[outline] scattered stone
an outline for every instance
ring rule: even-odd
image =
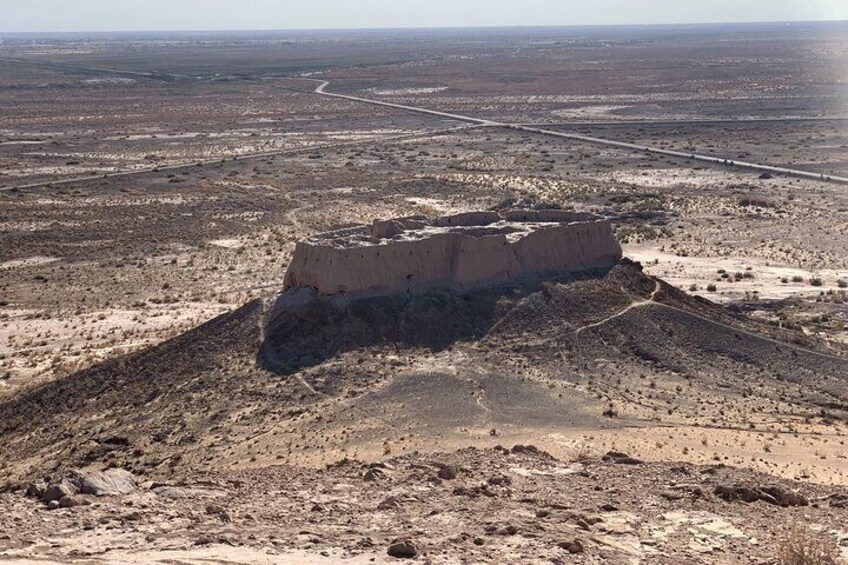
[[[562,475],[577,475],[585,477],[589,477],[590,476],[584,464],[579,462],[574,462],[563,468],[557,469],[553,474]]]
[[[375,467],[367,469],[363,475],[363,480],[367,482],[375,481],[382,478],[386,475],[383,470]]]
[[[848,508],[848,495],[838,494],[839,493],[831,495],[826,499],[829,499],[829,505],[834,508]]]
[[[47,483],[44,481],[32,482],[27,488],[25,495],[28,497],[33,498],[42,499],[48,487]]]
[[[69,508],[86,505],[90,505],[89,501],[84,499],[77,495],[68,495],[70,496],[65,496],[59,499],[59,508]]]
[[[579,554],[584,552],[585,550],[583,543],[578,539],[574,538],[576,539],[563,541],[558,543],[557,546],[567,551],[571,554]]]
[[[588,524],[593,525],[604,522],[604,519],[601,517],[596,515],[592,515],[590,516],[584,516],[583,518]]]
[[[774,504],[784,507],[797,506],[805,506],[809,505],[808,499],[802,495],[798,493],[786,490],[776,486],[767,487],[761,488],[762,493],[771,497],[775,500]]]
[[[619,507],[615,505],[610,503],[606,503],[606,504],[601,505],[600,510],[606,512],[615,512],[619,511]]]
[[[714,489],[714,494],[720,498],[727,501],[733,501],[754,502],[760,499],[760,492],[752,488],[741,485],[728,486],[720,485]]]
[[[387,550],[389,556],[397,558],[415,558],[418,554],[418,550],[415,544],[409,539],[397,539],[392,541]]]
[[[514,453],[523,453],[537,455],[542,455],[548,458],[554,458],[548,453],[540,449],[533,445],[527,445],[517,444],[512,447],[511,452]]]
[[[735,485],[731,486],[719,485],[714,489],[714,494],[720,498],[728,502],[741,501],[748,503],[759,501],[763,501],[775,505],[784,507],[797,506],[807,506],[809,503],[808,499],[799,493],[792,492],[776,486],[762,487],[758,488],[741,485]]]
[[[397,509],[401,507],[400,502],[398,498],[394,496],[390,496],[379,503],[377,507],[378,510],[384,510]]]
[[[513,524],[507,524],[497,529],[493,532],[497,535],[502,536],[510,536],[515,535],[519,532],[519,528]]]
[[[205,510],[208,515],[215,516],[223,522],[227,523],[231,522],[231,518],[228,512],[222,507],[214,504],[211,504],[206,506]]]
[[[508,477],[504,475],[497,475],[490,477],[487,481],[488,484],[494,486],[508,486],[512,484],[512,480]]]
[[[44,503],[48,504],[54,501],[58,501],[64,497],[73,495],[78,493],[77,487],[68,481],[62,481],[62,482],[50,485],[44,492],[42,499]]]
[[[643,461],[636,458],[631,457],[625,453],[614,451],[610,451],[603,456],[602,460],[607,462],[611,462],[617,464],[638,465],[643,463]]]
[[[456,478],[458,474],[458,467],[451,465],[442,465],[439,469],[437,474],[438,478],[445,480],[452,480]]]

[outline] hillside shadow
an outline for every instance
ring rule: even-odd
[[[278,374],[292,374],[309,367],[319,365],[341,353],[374,346],[391,344],[411,348],[424,348],[434,352],[445,350],[457,342],[474,341],[486,335],[492,327],[518,300],[542,290],[546,283],[565,283],[606,277],[613,266],[554,278],[525,280],[506,286],[492,286],[465,293],[448,290],[434,290],[420,295],[395,295],[358,299],[343,305],[328,298],[316,299],[295,309],[284,310],[269,321],[268,328],[257,358],[261,368]]]

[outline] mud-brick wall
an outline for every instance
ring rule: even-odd
[[[511,243],[503,233],[476,237],[460,233],[436,234],[423,240],[389,242],[350,248],[342,248],[309,243],[299,243],[286,276],[285,288],[313,288],[323,295],[363,292],[378,293],[417,292],[436,286],[451,286],[465,288],[512,279],[527,275],[572,272],[615,263],[621,256],[621,248],[614,236],[609,222],[601,220],[541,228]]]

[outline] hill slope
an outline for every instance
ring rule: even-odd
[[[600,447],[617,430],[613,443],[635,437],[633,445],[648,446],[642,457],[707,460],[718,453],[732,463],[745,463],[749,449],[733,445],[729,435],[766,432],[798,438],[798,431],[837,436],[848,412],[848,358],[804,336],[738,316],[724,308],[687,295],[642,273],[638,265],[625,261],[608,271],[577,279],[487,290],[466,296],[442,293],[361,301],[341,310],[324,303],[275,319],[264,336],[262,302],[256,300],[168,342],[26,392],[0,403],[0,460],[9,482],[84,465],[117,465],[151,476],[216,469],[262,467],[276,463],[325,464],[347,456],[375,459],[390,453],[438,450],[513,441],[534,442],[556,452],[585,449],[590,435]],[[708,445],[688,432],[714,430],[728,445]],[[665,452],[649,445],[658,438],[683,451]],[[778,465],[782,451],[775,448],[768,464]],[[668,430],[684,430],[672,440]]]

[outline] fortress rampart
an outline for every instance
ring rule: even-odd
[[[297,245],[284,282],[285,289],[312,288],[319,295],[417,293],[436,287],[447,287],[461,290],[531,276],[552,276],[612,265],[620,259],[622,251],[609,222],[594,215],[551,210],[542,211],[476,212],[436,218],[411,217],[375,222],[369,226],[360,226],[319,234]]]

